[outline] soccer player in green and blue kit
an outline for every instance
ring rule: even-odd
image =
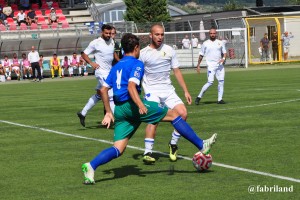
[[[122,155],[127,145],[129,140],[142,122],[150,124],[155,124],[161,121],[166,122],[170,122],[181,135],[192,143],[204,154],[208,154],[212,145],[216,141],[217,134],[213,134],[211,138],[204,140],[200,139],[193,130],[179,115],[176,111],[160,106],[158,103],[140,99],[140,94],[141,90],[140,85],[144,72],[144,64],[136,58],[139,58],[140,50],[139,39],[134,34],[128,33],[122,37],[121,42],[125,55],[111,70],[101,89],[101,97],[107,112],[101,124],[106,125],[109,129],[111,122],[115,122],[114,137],[114,145],[102,151],[91,161],[82,165],[82,169],[85,177],[84,182],[86,184],[94,184],[94,171],[100,166]],[[115,105],[114,112],[114,116],[110,106],[109,101],[108,90],[113,87],[113,97]]]

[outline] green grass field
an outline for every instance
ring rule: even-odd
[[[103,116],[103,106],[101,101],[86,117],[86,129],[80,126],[76,113],[82,108],[93,93],[96,82],[93,77],[83,78],[46,80],[42,83],[32,83],[28,81],[4,83],[0,83],[0,150],[1,164],[0,199],[138,199],[224,199],[300,199],[300,114],[300,64],[289,64],[260,67],[250,67],[246,69],[230,69],[226,71],[224,99],[228,104],[217,106],[217,81],[206,93],[199,106],[187,106],[189,112],[188,121],[198,134],[205,139],[216,131],[219,137],[211,153],[215,163],[207,173],[198,173],[193,167],[192,162],[184,157],[191,158],[198,150],[183,138],[179,141],[179,154],[185,156],[176,162],[170,162],[167,155],[168,149],[167,145],[171,137],[172,127],[169,123],[161,123],[158,129],[155,146],[157,162],[153,165],[144,165],[142,161],[144,131],[145,125],[141,126],[131,140],[125,154],[121,157],[97,169],[95,176],[96,185],[90,186],[83,185],[82,163],[90,161],[103,149],[109,147],[113,136],[113,130],[101,128],[99,123]],[[184,71],[184,76],[193,100],[207,79],[204,71],[199,75],[192,71]],[[264,192],[252,194],[248,193],[248,187],[265,186],[293,187],[293,192]],[[174,79],[178,94],[182,97],[182,91]],[[232,169],[220,165],[223,164],[236,167]],[[250,170],[267,173],[259,174]],[[241,167],[247,171],[240,171]]]

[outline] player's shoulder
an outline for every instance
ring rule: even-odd
[[[162,49],[170,51],[174,50],[171,46],[166,44],[162,44]]]

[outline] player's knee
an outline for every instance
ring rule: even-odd
[[[224,80],[219,80],[218,83],[220,85],[224,85]]]
[[[207,83],[209,87],[213,85],[213,81],[208,81]]]

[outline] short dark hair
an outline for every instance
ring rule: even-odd
[[[102,31],[106,30],[104,29],[108,30],[112,30],[112,26],[108,24],[104,24],[101,28]]]
[[[57,56],[56,52],[55,54],[54,52],[53,56]]]
[[[139,38],[135,35],[131,33],[127,33],[125,34],[124,34],[121,40],[121,45],[125,53],[129,53],[134,51],[134,49],[138,44],[139,46]]]

